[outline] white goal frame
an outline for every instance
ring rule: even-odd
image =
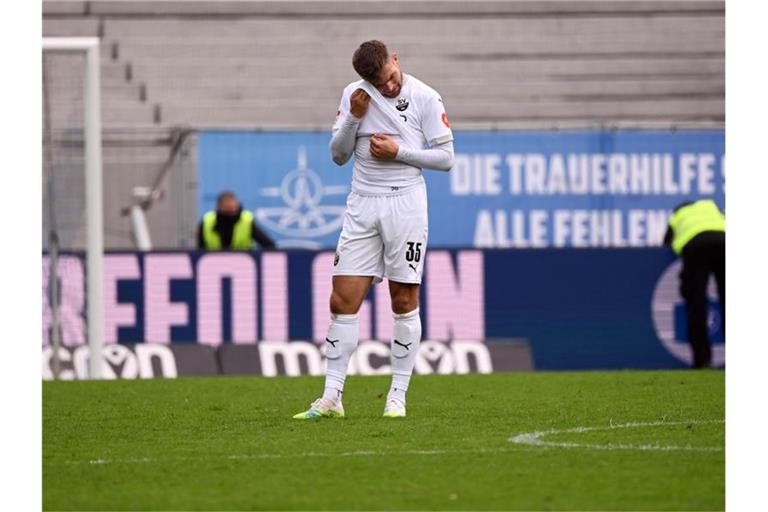
[[[86,56],[86,70],[84,98],[85,110],[84,142],[85,148],[85,196],[86,200],[87,268],[86,278],[87,288],[87,340],[90,352],[89,361],[89,379],[102,379],[103,356],[102,358],[104,316],[103,295],[103,207],[102,174],[102,142],[100,84],[100,40],[94,37],[74,37],[59,38],[42,38],[42,52],[84,52]]]

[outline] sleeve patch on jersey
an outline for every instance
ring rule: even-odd
[[[453,137],[452,133],[449,133],[433,139],[430,142],[431,145],[434,146],[440,145],[450,141],[454,140]]]
[[[446,127],[450,128],[450,124],[446,114],[447,113],[443,112],[441,118],[441,119],[443,123]]]

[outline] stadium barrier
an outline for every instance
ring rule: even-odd
[[[679,263],[669,249],[644,249],[430,250],[426,256],[420,311],[423,324],[424,354],[464,351],[463,340],[488,347],[491,358],[507,344],[503,339],[527,339],[530,347],[531,367],[540,370],[640,368],[651,369],[687,367],[691,356],[685,334],[685,308],[678,289]],[[107,352],[117,345],[137,344],[136,360],[142,360],[151,347],[169,345],[179,366],[189,373],[185,351],[216,348],[221,373],[290,374],[293,370],[247,362],[273,348],[289,346],[301,352],[299,341],[306,342],[306,372],[315,372],[328,322],[328,308],[334,252],[294,250],[262,252],[182,252],[106,253],[104,260],[104,341]],[[71,253],[60,256],[60,284],[61,346],[70,350],[74,369],[83,357],[87,327],[83,256]],[[374,286],[360,309],[360,339],[389,343],[393,325],[387,285]],[[715,364],[722,367],[726,358],[717,302],[710,300],[710,326]],[[51,317],[48,301],[48,279],[43,278],[43,348],[50,351]],[[384,350],[371,346],[369,361],[378,352],[385,358]],[[119,361],[122,348],[114,348],[113,358]],[[44,277],[49,259],[43,257]]]
[[[677,204],[700,198],[712,198],[721,208],[725,208],[725,130],[635,131],[598,131],[578,130],[559,132],[513,131],[456,131],[455,162],[450,172],[424,171],[429,200],[429,241],[431,249],[456,247],[495,248],[587,248],[658,247],[663,239],[669,215]],[[353,166],[352,159],[340,169],[328,156],[329,133],[283,132],[201,131],[198,138],[198,218],[215,207],[217,195],[224,189],[235,189],[245,208],[251,209],[261,225],[281,248],[335,249],[341,227]]]
[[[110,379],[166,378],[225,375],[253,375],[266,377],[312,375],[324,375],[324,345],[310,342],[263,341],[255,345],[222,345],[218,347],[187,344],[158,344],[108,345],[103,352],[104,363],[103,378]],[[423,339],[414,372],[419,375],[482,373],[533,370],[532,359],[528,342],[522,339],[492,342],[468,341],[439,342]],[[389,343],[376,341],[361,341],[350,363],[349,375],[391,375]],[[85,345],[75,348],[59,348],[61,366],[60,379],[65,380],[86,379],[88,374],[89,347]],[[53,347],[44,347],[43,352],[43,380],[53,380]]]

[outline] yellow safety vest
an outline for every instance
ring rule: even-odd
[[[231,249],[240,250],[250,250],[253,246],[252,228],[254,217],[250,211],[242,211],[239,219],[234,225],[231,245]],[[212,250],[222,250],[222,244],[220,234],[214,230],[216,222],[216,211],[210,211],[205,214],[203,218],[203,238],[207,249]]]
[[[669,221],[669,225],[673,231],[674,235],[672,246],[675,253],[680,254],[687,243],[697,235],[706,231],[725,231],[725,218],[718,208],[715,202],[709,199],[696,201],[692,204],[682,207],[673,213]]]

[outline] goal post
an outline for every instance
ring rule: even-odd
[[[58,38],[42,38],[42,52],[81,52],[85,53],[84,107],[85,192],[86,234],[87,331],[87,340],[89,347],[89,379],[102,379],[102,357],[104,314],[103,297],[103,210],[102,167],[102,142],[100,84],[100,64],[99,39],[86,37]]]

